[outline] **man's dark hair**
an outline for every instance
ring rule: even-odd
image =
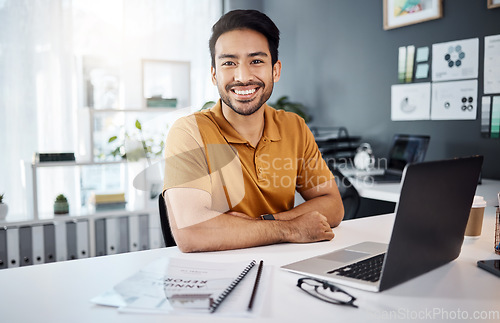
[[[267,38],[273,66],[278,61],[279,30],[272,20],[265,14],[256,10],[233,10],[222,16],[212,27],[212,35],[209,41],[209,45],[212,63],[212,67],[215,67],[215,45],[218,39],[222,34],[233,30],[250,29],[258,32],[262,34]]]

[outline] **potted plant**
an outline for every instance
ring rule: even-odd
[[[67,199],[63,194],[59,194],[56,198],[54,202],[54,214],[59,215],[64,214],[68,214],[69,212],[69,205]]]
[[[3,202],[4,194],[3,192],[1,195],[0,193],[0,221],[5,220],[6,217],[8,212],[8,205]]]
[[[130,160],[131,161],[136,161],[145,156],[147,158],[154,158],[161,157],[163,154],[165,134],[155,135],[149,138],[145,138],[141,122],[138,120],[135,121],[135,128],[138,130],[130,133],[126,131],[123,136],[114,135],[108,139],[108,144],[115,142],[119,142],[109,154],[115,158],[120,155],[121,158]],[[126,148],[126,142],[132,143],[132,146]],[[101,157],[105,156],[103,153]]]
[[[278,99],[275,103],[269,103],[269,105],[278,110],[283,110],[296,113],[297,114],[301,117],[303,118],[306,123],[310,122],[313,118],[307,113],[307,109],[302,103],[294,102],[290,101],[288,97],[289,96],[282,96],[282,97]]]

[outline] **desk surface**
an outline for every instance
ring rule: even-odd
[[[295,286],[299,275],[283,271],[279,266],[366,240],[388,242],[395,215],[386,215],[346,221],[334,230],[336,236],[332,241],[309,244],[284,244],[222,252],[183,254],[176,248],[166,248],[137,252],[0,270],[0,285],[2,289],[2,300],[0,304],[1,322],[135,322],[195,322],[206,321],[221,322],[249,321],[244,318],[223,318],[214,316],[194,317],[120,313],[115,309],[92,304],[89,300],[107,290],[158,258],[176,256],[189,259],[226,262],[253,259],[263,259],[268,266],[272,266],[273,283],[268,289],[268,302],[261,317],[254,320],[261,322],[319,322],[327,318],[334,318],[340,322],[384,322],[389,316],[399,319],[422,317],[427,322],[430,314],[437,321],[442,321],[443,315],[454,317],[468,315],[470,322],[473,315],[494,316],[481,322],[495,321],[500,315],[500,278],[476,267],[476,260],[500,258],[493,253],[495,208],[488,206],[483,226],[483,235],[478,239],[465,240],[460,258],[435,270],[381,293],[374,293],[345,288],[358,298],[359,309],[347,308],[322,302],[306,294]]]
[[[392,202],[398,202],[400,194],[401,184],[399,183],[375,183],[368,181],[364,181],[360,179],[351,177],[349,179],[362,197],[367,198]],[[483,179],[481,184],[477,186],[476,195],[484,196],[489,206],[498,206],[497,192],[500,192],[500,180]]]

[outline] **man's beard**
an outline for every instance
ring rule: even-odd
[[[231,101],[229,95],[226,95],[226,93],[230,92],[232,87],[237,86],[241,86],[256,85],[263,89],[264,89],[264,83],[260,82],[251,82],[246,84],[241,83],[235,84],[234,83],[227,85],[224,92],[219,89],[219,93],[222,101],[235,112],[238,114],[246,116],[251,115],[260,109],[264,104],[270,97],[272,93],[273,89],[273,83],[271,83],[271,87],[269,91],[264,91],[260,98],[255,98],[252,100],[260,99],[254,103],[250,105],[248,109],[243,110],[236,107]],[[252,102],[250,101],[237,101],[237,103],[241,103],[245,104],[247,102]]]

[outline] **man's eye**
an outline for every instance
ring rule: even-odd
[[[252,61],[252,64],[259,64],[263,63],[263,61],[259,59],[256,59]]]
[[[235,63],[231,61],[226,61],[228,62],[224,62],[223,61],[222,66],[231,66],[235,65]]]

